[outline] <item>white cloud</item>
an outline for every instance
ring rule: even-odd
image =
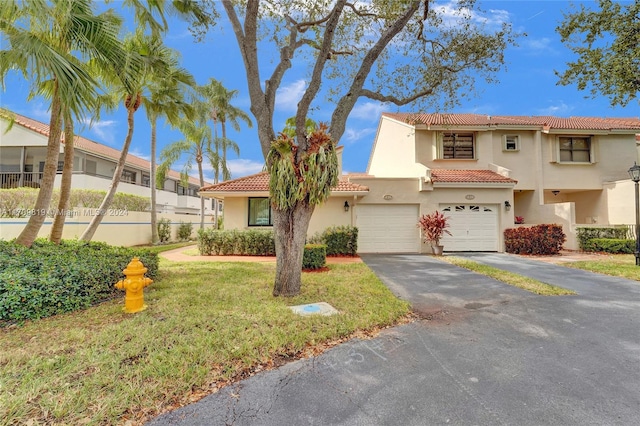
[[[93,121],[89,119],[85,119],[79,123],[85,125],[93,135],[95,135],[97,142],[105,143],[109,145],[113,145],[116,143],[115,138],[115,131],[113,130],[118,123],[114,120]]]
[[[150,155],[144,153],[136,149],[132,150],[129,150],[129,154],[143,159],[147,161],[150,161],[151,159]]]
[[[43,103],[39,102],[35,103],[26,115],[32,118],[43,122],[49,125],[51,117],[51,113],[48,106]]]
[[[387,104],[373,101],[366,101],[368,102],[361,103],[355,106],[351,112],[350,117],[360,119],[373,120],[377,121],[382,113],[387,108]]]
[[[522,48],[528,51],[527,53],[534,55],[543,54],[547,55],[552,54],[558,54],[557,50],[552,46],[553,41],[547,37],[544,37],[536,39],[532,39],[526,38],[521,44]]]
[[[341,140],[349,143],[353,143],[371,134],[375,133],[376,129],[374,128],[366,128],[362,129],[346,128],[344,135]]]
[[[261,172],[264,166],[264,162],[258,162],[253,160],[245,159],[234,159],[232,160],[227,160],[227,165],[232,175],[233,179]]]
[[[295,111],[298,103],[307,87],[307,81],[300,79],[286,86],[280,87],[276,93],[276,106],[285,110]]]
[[[574,108],[571,106],[566,104],[562,101],[560,101],[556,104],[545,108],[538,109],[537,112],[540,115],[547,116],[545,115],[554,116],[565,116],[569,114]]]
[[[441,17],[444,23],[450,26],[456,26],[460,21],[468,18],[469,19],[474,22],[492,27],[498,27],[505,23],[510,22],[510,14],[508,11],[500,9],[491,9],[485,14],[481,14],[474,10],[465,7],[461,8],[457,5],[457,1],[453,0],[445,4],[436,6],[434,9]]]

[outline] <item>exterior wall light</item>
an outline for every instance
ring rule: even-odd
[[[349,211],[350,206],[348,202],[349,201],[345,201],[344,206],[344,211],[347,212]]]
[[[511,209],[511,205],[509,201],[505,201],[504,203],[505,209],[506,211],[510,211]]]
[[[553,190],[552,193],[555,197],[556,196],[561,192],[558,190]]]

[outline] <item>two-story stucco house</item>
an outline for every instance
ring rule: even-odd
[[[416,224],[420,215],[439,210],[450,218],[452,235],[441,240],[445,251],[504,251],[503,231],[514,226],[514,216],[523,216],[526,224],[561,223],[568,238],[565,248],[576,249],[575,229],[578,224],[633,224],[633,186],[626,171],[637,161],[636,134],[640,133],[640,120],[615,118],[492,116],[472,114],[432,114],[384,113],[381,118],[366,173],[349,175],[333,192],[328,203],[315,211],[310,234],[329,224],[351,224],[359,227],[359,252],[430,252],[429,248],[421,242]],[[225,199],[226,226],[236,228],[270,225],[266,173],[202,188],[203,196]]]
[[[44,165],[49,129],[48,125],[24,116],[11,113],[14,122],[8,132],[9,116],[0,115],[0,188],[33,187],[38,189]],[[96,142],[76,135],[75,142],[72,188],[108,190],[121,151]],[[200,214],[200,198],[197,193],[200,187],[198,179],[190,178],[188,188],[183,187],[180,183],[180,173],[172,170],[168,174],[164,187],[157,192],[157,205],[158,211],[169,213]],[[150,197],[150,162],[129,153],[117,191],[146,197]],[[61,144],[59,166],[61,173],[64,157],[63,144]],[[55,186],[60,187],[60,174],[57,175]],[[207,213],[212,214],[211,203],[208,203]]]

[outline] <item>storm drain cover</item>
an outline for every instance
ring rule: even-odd
[[[336,314],[339,312],[333,307],[325,302],[316,302],[318,303],[306,304],[302,305],[290,306],[293,312],[300,315],[314,315],[314,314],[327,316]]]

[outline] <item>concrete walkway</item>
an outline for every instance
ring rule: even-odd
[[[197,245],[193,245],[163,252],[160,253],[160,256],[171,261],[188,262],[202,261],[207,262],[256,262],[275,263],[276,259],[275,256],[221,256],[217,255],[207,256],[184,254],[187,252],[197,250]],[[355,256],[357,257],[327,257],[327,264],[356,263],[362,263],[361,257]]]
[[[414,425],[640,425],[640,283],[562,267],[539,261],[501,254],[472,254],[474,260],[513,270],[577,290],[579,295],[551,297],[538,296],[425,255],[367,255],[362,258],[397,295],[410,301],[422,319],[413,323],[386,330],[372,340],[353,340],[334,348],[315,358],[297,361],[231,385],[195,403],[152,420],[149,425]]]

